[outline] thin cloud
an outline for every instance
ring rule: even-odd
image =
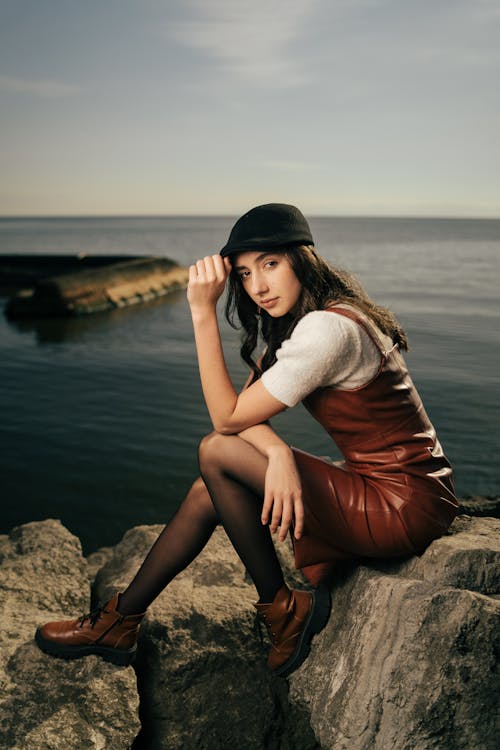
[[[300,85],[306,81],[298,63],[301,51],[299,47],[305,23],[317,6],[317,0],[278,0],[274,2],[262,0],[191,0],[184,5],[192,12],[193,18],[171,23],[165,34],[179,43],[204,53],[215,62],[218,69],[259,85],[274,85],[278,82],[281,87]]]
[[[48,79],[33,80],[16,77],[0,75],[0,92],[27,94],[41,98],[59,98],[73,95],[78,92],[78,88],[72,85],[62,82]]]

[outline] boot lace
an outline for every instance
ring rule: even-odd
[[[262,627],[264,623],[269,639],[274,646],[276,642],[276,635],[271,629],[271,625],[267,621],[267,620],[260,615],[256,613],[254,623],[254,629],[258,634],[261,648],[264,649],[265,648]]]
[[[90,624],[91,628],[93,628],[102,615],[103,612],[107,613],[110,611],[105,609],[106,602],[99,602],[90,612],[85,614],[81,617],[79,626],[82,627],[86,619],[90,620]]]

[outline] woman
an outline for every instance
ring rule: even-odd
[[[307,221],[297,208],[284,204],[268,204],[252,209],[237,221],[221,254],[207,257],[190,267],[188,289],[202,388],[215,432],[202,440],[199,451],[200,473],[172,520],[163,530],[128,589],[79,619],[47,624],[37,630],[36,641],[45,652],[70,659],[94,652],[117,664],[129,664],[135,652],[138,628],[147,608],[169,582],[198,555],[220,522],[249,573],[260,596],[255,609],[268,628],[271,642],[268,665],[275,674],[286,676],[300,665],[308,653],[311,637],[325,626],[329,609],[329,593],[320,583],[326,579],[337,559],[404,556],[419,553],[450,526],[457,509],[450,468],[399,352],[407,349],[406,335],[391,312],[373,303],[353,276],[329,267],[317,254]],[[269,418],[301,401],[332,437],[346,459],[340,466],[288,446],[268,425]],[[239,396],[232,385],[224,361],[215,307],[229,279],[226,315],[231,323],[235,311],[246,333],[240,353],[251,368],[250,378]],[[309,591],[290,590],[285,584],[270,531],[282,541],[291,531],[296,564],[316,588]],[[260,329],[266,348],[259,361],[253,359]]]

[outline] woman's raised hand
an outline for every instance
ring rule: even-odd
[[[187,298],[192,311],[206,312],[215,308],[217,301],[222,294],[224,290],[227,278],[231,269],[231,264],[229,258],[222,258],[218,253],[217,255],[207,256],[189,267],[189,279],[187,291]]]
[[[263,524],[270,523],[271,532],[274,533],[279,529],[278,539],[284,541],[292,523],[294,527],[294,538],[299,539],[303,533],[304,515],[301,481],[292,451],[288,448],[269,454],[268,465],[265,480],[265,492],[261,518]]]

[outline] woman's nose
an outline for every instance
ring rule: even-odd
[[[257,295],[267,291],[268,287],[266,280],[264,276],[258,273],[253,273],[251,281],[251,290],[252,294]]]

